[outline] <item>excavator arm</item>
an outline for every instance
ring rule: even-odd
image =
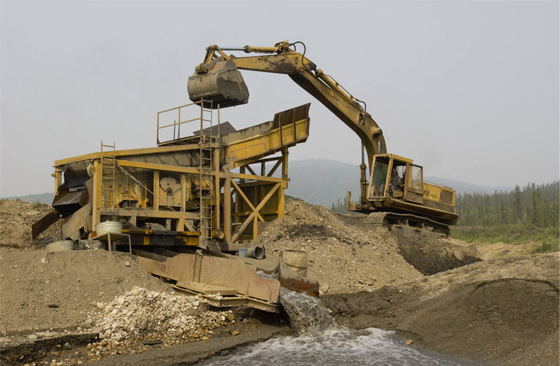
[[[188,90],[191,100],[198,101],[202,99],[215,101],[221,108],[247,103],[248,99],[248,92],[241,75],[237,69],[272,73],[287,74],[292,80],[322,103],[359,136],[368,155],[368,161],[371,165],[374,155],[386,153],[386,146],[382,131],[364,107],[365,103],[355,98],[331,77],[326,74],[303,55],[291,48],[302,42],[290,43],[286,41],[278,43],[273,47],[263,47],[225,48],[221,49],[215,45],[208,47],[204,62],[197,67],[194,75],[189,78]],[[257,53],[261,55],[239,57],[228,55],[223,51],[242,51],[246,53]]]

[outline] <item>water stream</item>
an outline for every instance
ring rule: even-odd
[[[432,352],[418,349],[413,346],[405,345],[404,339],[394,333],[374,328],[362,330],[350,330],[338,326],[329,314],[327,309],[319,299],[293,292],[282,287],[280,301],[290,317],[290,323],[299,336],[275,337],[255,345],[240,348],[224,356],[217,356],[203,362],[199,365],[225,366],[296,365],[300,366],[311,365],[331,366],[338,365],[358,366],[369,365],[412,365],[471,366],[475,364],[468,361],[451,358]]]

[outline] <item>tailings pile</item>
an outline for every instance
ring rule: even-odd
[[[210,310],[208,304],[198,296],[188,296],[163,292],[151,291],[136,286],[132,290],[116,298],[109,303],[97,303],[99,311],[93,314],[91,318],[95,330],[99,332],[100,341],[92,345],[100,354],[114,354],[118,351],[126,350],[139,341],[145,344],[161,344],[165,346],[184,343],[191,341],[206,340],[212,337],[213,329],[235,323],[235,318],[231,310],[220,312]]]
[[[434,271],[445,270],[467,264],[477,260],[475,249],[458,241],[432,239],[425,237],[417,237],[397,236],[383,227],[377,227],[368,221],[368,215],[338,215],[321,206],[315,206],[293,198],[286,203],[286,216],[270,223],[253,244],[265,245],[268,255],[281,255],[282,250],[292,249],[307,251],[309,261],[307,274],[319,281],[322,293],[344,293],[362,291],[371,291],[389,283],[412,280],[422,278],[426,268],[414,258],[424,258],[425,263],[437,262],[442,254],[457,259]],[[419,254],[416,248],[425,252]],[[414,255],[407,254],[414,250]]]

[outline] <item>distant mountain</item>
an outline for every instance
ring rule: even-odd
[[[329,207],[338,201],[344,202],[348,190],[352,191],[352,196],[355,201],[359,196],[359,187],[360,171],[358,165],[350,164],[332,160],[320,159],[308,159],[289,162],[289,173],[290,181],[286,194],[292,196],[300,198],[310,203]],[[452,180],[434,177],[425,177],[426,181],[450,187],[460,194],[477,192],[482,193],[494,193],[494,191],[510,191],[515,187],[485,187]],[[53,192],[6,198],[14,199],[18,198],[28,202],[40,202],[52,204]]]
[[[48,193],[32,194],[24,196],[2,197],[2,199],[11,199],[13,200],[20,199],[27,202],[33,203],[38,202],[45,203],[50,205],[52,203],[54,195],[51,191]]]
[[[305,159],[307,160],[293,161],[289,162],[289,174],[290,178],[289,187],[285,194],[300,198],[310,203],[330,207],[333,202],[336,203],[339,199],[342,203],[346,196],[346,191],[351,190],[353,201],[359,198],[359,187],[360,171],[358,165],[350,164],[332,160],[320,159]],[[515,187],[485,187],[452,180],[434,177],[425,177],[426,181],[453,188],[459,194],[478,192],[481,193],[494,193],[494,191],[510,191]]]
[[[471,193],[477,192],[478,193],[485,193],[492,194],[496,191],[508,192],[514,189],[516,186],[497,186],[493,187],[479,186],[471,184],[453,180],[443,178],[431,177],[425,177],[426,181],[445,186],[453,188],[458,194]]]
[[[329,207],[333,202],[335,203],[340,199],[342,203],[346,197],[346,192],[351,191],[353,199],[359,198],[359,189],[360,171],[359,166],[331,160],[313,159],[306,160],[294,161],[289,163],[289,172],[290,181],[286,194],[292,196],[302,199],[309,203]]]

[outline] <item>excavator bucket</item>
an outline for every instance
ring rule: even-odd
[[[208,108],[222,108],[246,104],[249,98],[249,93],[246,85],[240,72],[233,61],[216,60],[207,65],[208,72],[199,74],[195,74],[189,77],[187,86],[189,97],[193,102],[199,102],[204,99],[204,106]]]

